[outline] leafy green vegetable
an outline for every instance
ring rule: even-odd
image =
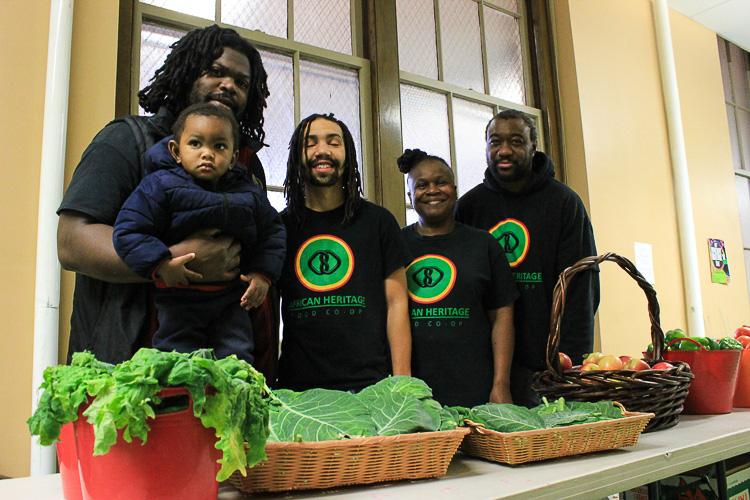
[[[458,423],[459,425],[463,425],[463,421],[466,419],[470,419],[470,415],[471,409],[464,407],[459,406],[447,407],[447,406],[443,408],[451,415],[452,419]]]
[[[517,432],[541,429],[546,428],[543,419],[534,411],[525,407],[508,404],[499,404],[490,403],[472,408],[470,414],[470,420],[484,425],[486,428],[500,432]]]
[[[110,375],[111,365],[107,366],[98,362],[94,363],[93,356],[82,353],[77,353],[73,355],[72,366],[61,365],[47,368],[42,376],[44,380],[40,388],[44,390],[40,398],[37,409],[33,415],[27,421],[32,435],[40,435],[39,443],[47,446],[59,441],[59,437],[62,426],[77,419],[79,406],[87,401],[89,395],[95,395],[101,392],[112,383]]]
[[[270,411],[271,412],[269,441],[317,441],[343,439],[351,437],[372,436],[377,434],[375,424],[370,417],[368,409],[355,395],[348,392],[322,389],[313,389],[301,392],[281,389],[273,392]]]
[[[316,441],[381,435],[386,436],[408,433],[455,429],[460,421],[456,412],[444,407],[432,398],[432,391],[421,379],[394,375],[364,389],[356,395],[346,392],[322,389],[312,389],[301,392],[282,390],[274,391],[271,397],[269,441]]]
[[[611,401],[599,401],[597,402],[571,402],[567,403],[572,411],[580,410],[588,412],[590,416],[588,421],[597,421],[624,418],[621,409],[613,404]]]
[[[550,428],[622,418],[621,410],[608,401],[592,402],[567,402],[561,397],[551,404],[543,397],[543,404],[531,409],[510,404],[496,404],[490,403],[472,408],[469,412],[468,419],[485,426],[486,428],[500,432],[517,432]]]
[[[156,416],[154,408],[162,402],[156,395],[165,386],[183,386],[191,393],[194,415],[200,418],[204,426],[216,429],[217,440],[216,448],[222,451],[221,468],[217,475],[217,481],[224,481],[236,470],[246,473],[245,467],[254,465],[265,458],[265,443],[268,436],[268,391],[264,377],[247,363],[233,356],[217,361],[212,350],[200,350],[188,355],[143,348],[129,360],[115,366],[97,361],[91,353],[76,353],[70,366],[49,367],[44,374],[43,392],[37,409],[28,422],[32,435],[40,435],[40,444],[47,445],[58,441],[61,425],[77,419],[79,406],[92,398],[90,406],[82,413],[95,430],[94,455],[102,455],[108,452],[117,439],[118,430],[123,429],[123,440],[131,443],[134,436],[146,444],[149,429],[148,419]]]
[[[357,398],[366,405],[376,426],[378,435],[388,436],[408,433],[439,430],[441,424],[441,405],[437,404],[431,404],[432,391],[425,382],[417,378],[402,376],[392,376],[364,389],[357,394]]]
[[[445,407],[435,400],[431,399],[423,399],[423,404],[434,407],[438,413],[440,420],[438,431],[453,430],[462,425],[463,419],[459,418],[459,414],[454,410],[449,409],[449,407]]]

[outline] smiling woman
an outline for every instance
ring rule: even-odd
[[[453,172],[444,160],[419,150],[407,150],[398,160],[399,170],[407,175],[409,197],[420,220],[402,230],[414,260],[406,270],[412,335],[412,370],[414,375],[426,381],[433,390],[434,398],[446,405],[470,407],[489,402],[510,403],[509,373],[514,341],[513,318],[513,302],[518,294],[508,263],[500,247],[489,233],[455,222],[452,216],[457,194]]]
[[[439,157],[428,155],[420,150],[407,150],[398,160],[398,165],[401,172],[407,174],[408,196],[419,217],[417,228],[420,234],[427,235],[446,234],[451,232],[455,225],[453,218],[453,211],[457,198],[457,192],[453,173],[449,166]]]

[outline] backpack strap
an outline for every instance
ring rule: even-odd
[[[133,115],[126,115],[114,119],[109,123],[116,123],[120,122],[125,123],[129,126],[134,136],[139,153],[139,162],[141,177],[146,176],[145,159],[145,151],[157,142],[153,132],[148,125],[148,117],[137,116]]]

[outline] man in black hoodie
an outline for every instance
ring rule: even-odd
[[[458,221],[490,232],[504,249],[521,294],[515,305],[515,319],[516,340],[511,377],[511,391],[514,403],[531,407],[539,403],[539,398],[530,387],[534,373],[546,369],[546,348],[549,331],[553,289],[561,272],[582,258],[596,254],[593,230],[582,201],[575,192],[554,178],[554,165],[548,156],[536,150],[537,133],[533,120],[517,110],[505,110],[493,117],[486,129],[487,168],[484,181],[461,197],[457,202],[455,216]],[[576,273],[566,294],[565,311],[562,321],[560,351],[569,355],[576,365],[593,349],[594,315],[599,303],[599,285],[598,270]]]

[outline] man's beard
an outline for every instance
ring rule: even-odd
[[[522,179],[529,175],[532,169],[530,158],[525,166],[515,163],[515,168],[509,173],[499,171],[497,165],[493,162],[488,162],[489,169],[495,179],[501,183],[511,183]]]
[[[331,159],[332,167],[331,171],[323,176],[317,176],[311,167],[305,167],[306,184],[319,187],[329,187],[335,185],[341,177],[341,174],[339,170],[340,164],[335,160]]]

